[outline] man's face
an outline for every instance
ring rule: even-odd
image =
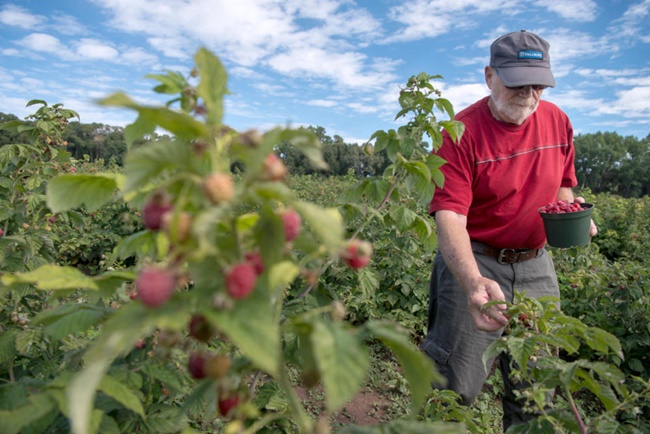
[[[543,86],[523,86],[516,88],[509,88],[505,86],[494,70],[490,68],[486,73],[486,82],[491,91],[491,98],[493,102],[492,110],[496,112],[496,117],[503,121],[514,124],[520,125],[536,110],[544,88]]]

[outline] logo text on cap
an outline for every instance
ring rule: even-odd
[[[543,60],[543,54],[541,51],[527,50],[520,50],[518,53],[518,59],[534,59]]]

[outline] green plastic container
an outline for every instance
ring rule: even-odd
[[[591,217],[594,204],[582,203],[581,206],[584,210],[575,212],[558,214],[554,214],[539,212],[543,220],[545,230],[548,244],[553,247],[565,248],[587,246],[591,241],[590,231]]]

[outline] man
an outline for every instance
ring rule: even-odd
[[[441,168],[445,176],[444,189],[436,189],[429,210],[437,224],[439,251],[435,256],[431,281],[428,334],[421,348],[435,360],[440,372],[449,380],[446,387],[458,393],[467,406],[478,395],[487,376],[481,358],[487,347],[501,335],[507,320],[502,311],[506,305],[498,305],[482,310],[484,304],[492,300],[513,300],[513,291],[525,291],[529,297],[559,296],[557,277],[551,257],[544,248],[546,241],[543,223],[536,209],[546,204],[561,199],[584,202],[583,198],[574,198],[571,188],[577,185],[574,167],[573,129],[567,116],[558,107],[541,99],[544,88],[556,86],[550,67],[549,44],[537,35],[522,30],[501,36],[491,46],[490,64],[484,68],[485,80],[492,94],[458,113],[456,120],[464,122],[466,130],[459,143],[455,143],[447,136],[438,154],[448,162]],[[503,399],[504,431],[512,424],[524,422],[533,416],[523,411],[513,392],[514,386],[508,377],[509,364],[505,357],[499,363],[504,377],[505,391]],[[598,231],[592,221],[591,236]]]

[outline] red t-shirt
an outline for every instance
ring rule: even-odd
[[[559,187],[573,187],[577,185],[574,166],[573,130],[567,115],[552,103],[541,100],[536,111],[520,126],[497,121],[491,114],[486,97],[458,113],[455,119],[465,124],[465,131],[459,144],[453,143],[446,133],[442,148],[436,153],[447,161],[441,168],[445,178],[443,189],[436,188],[429,210],[432,215],[439,210],[449,210],[467,216],[467,229],[471,239],[500,248],[542,248],[546,243],[543,222],[537,211],[540,206],[556,201]]]

